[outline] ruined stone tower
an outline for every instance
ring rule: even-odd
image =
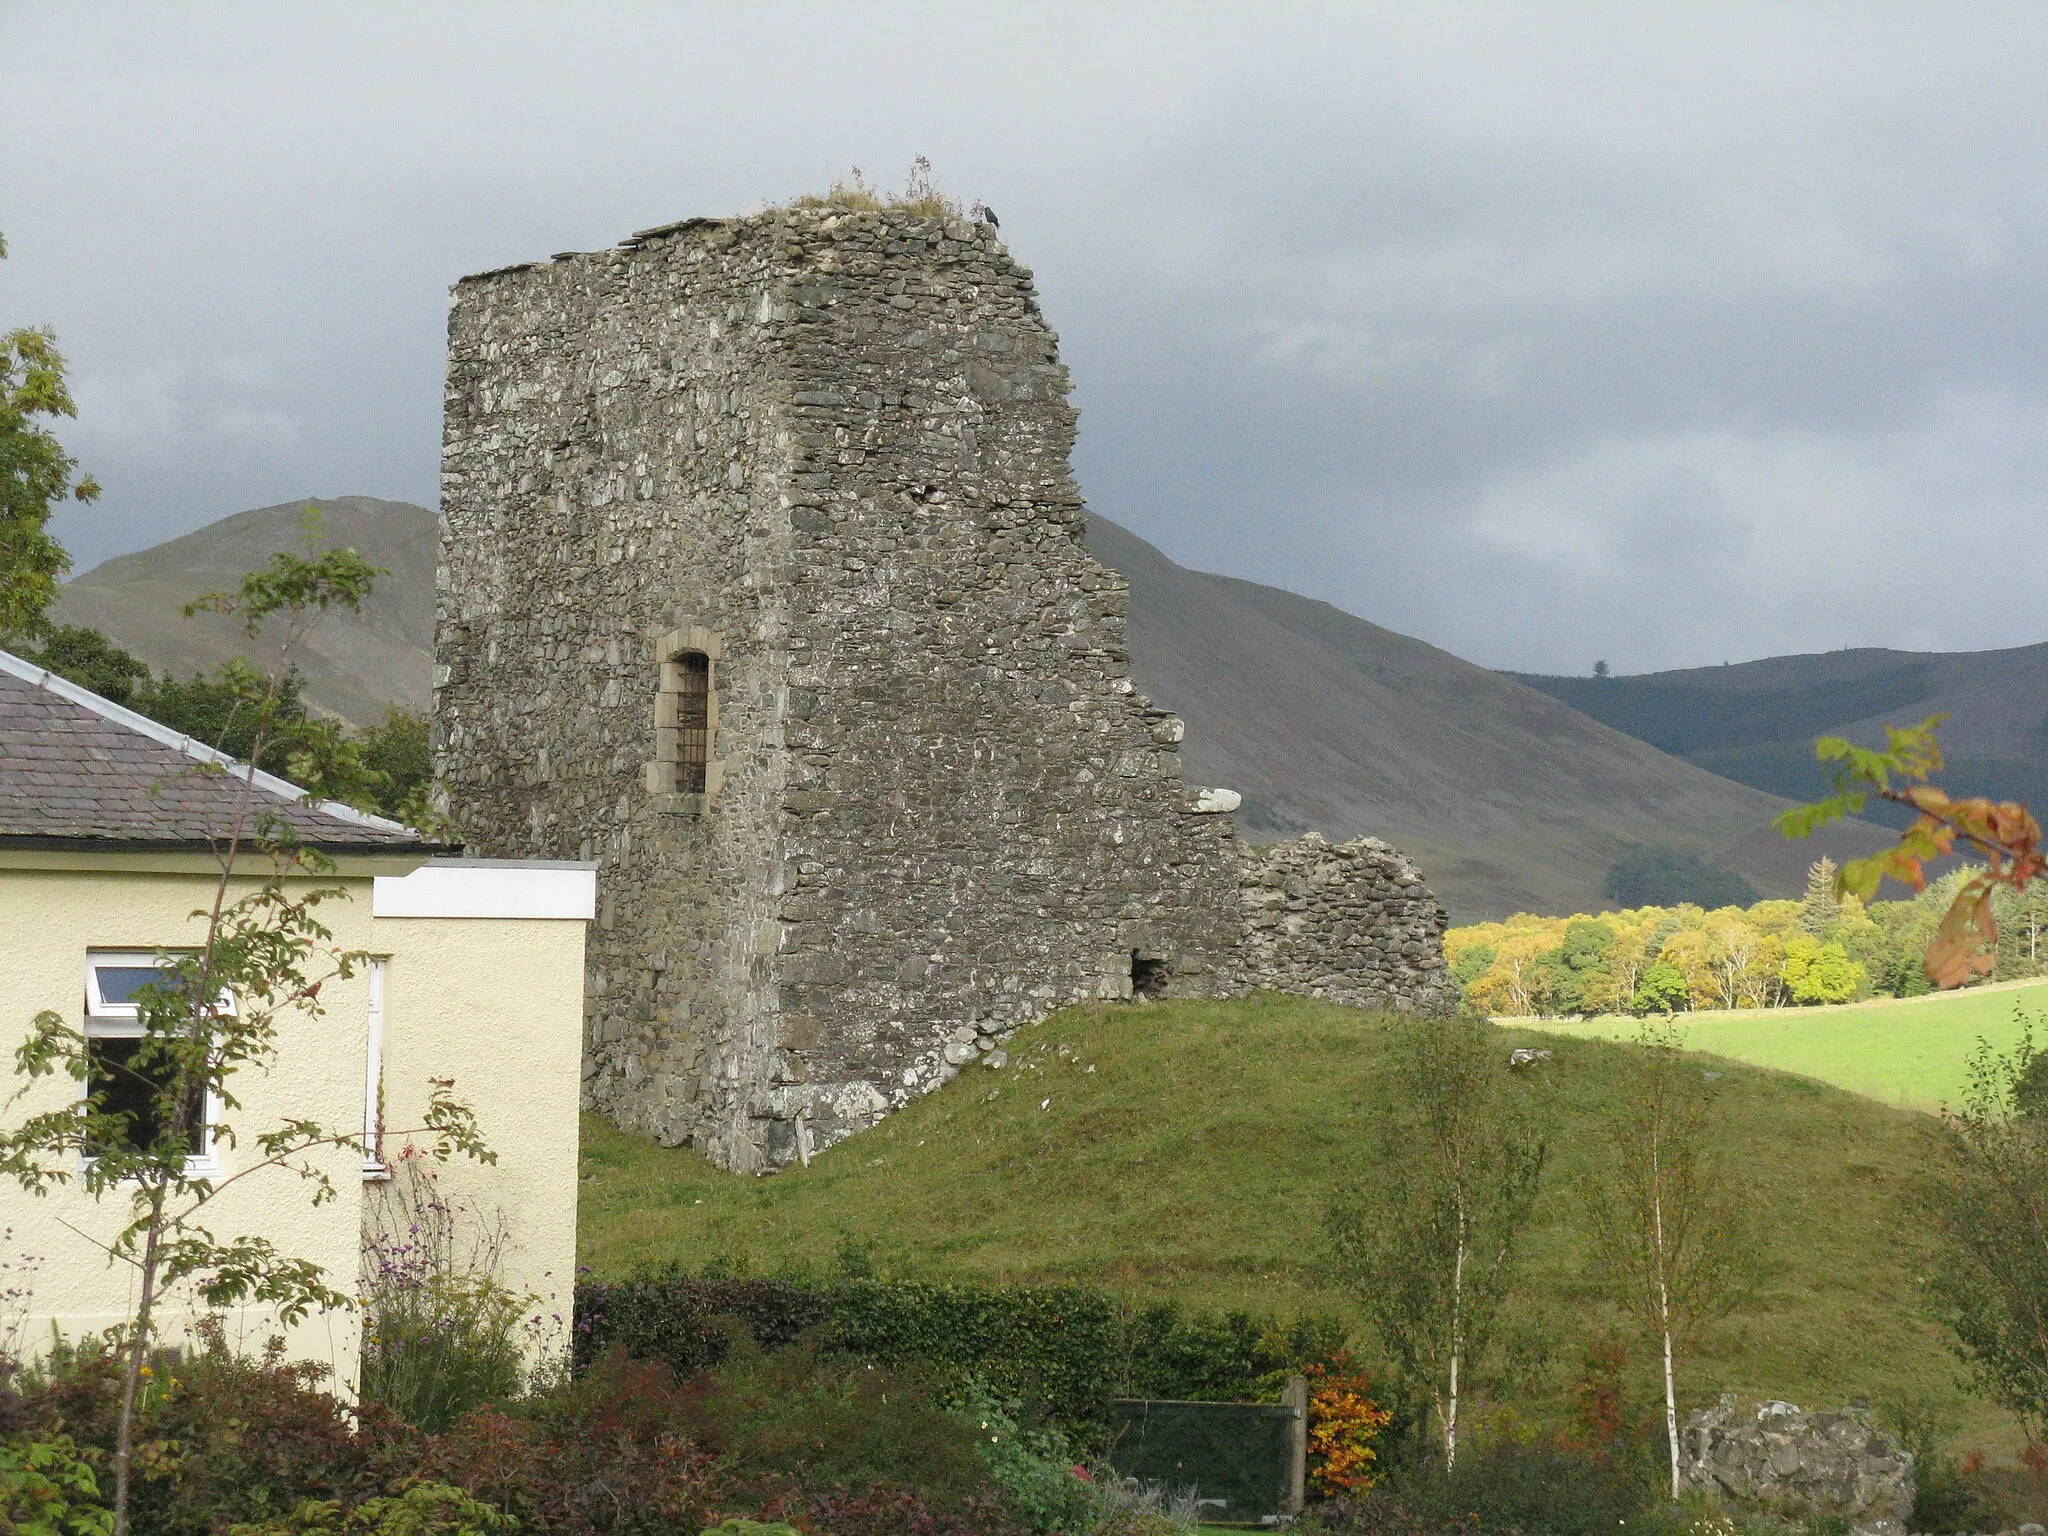
[[[1021,269],[985,225],[905,214],[799,208],[647,230],[615,249],[500,270],[458,284],[450,323],[435,728],[439,776],[457,832],[479,853],[599,859],[600,917],[590,945],[586,1089],[592,1106],[665,1142],[693,1141],[725,1168],[756,1171],[810,1155],[954,1073],[1014,1026],[1081,998],[1224,995],[1267,984],[1382,1006],[1437,1007],[1447,999],[1439,906],[1400,855],[1376,843],[1246,850],[1225,813],[1236,797],[1181,781],[1178,720],[1134,691],[1124,639],[1125,583],[1083,548],[1067,376]]]

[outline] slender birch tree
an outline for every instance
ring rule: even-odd
[[[1510,1072],[1509,1048],[1486,1019],[1410,1019],[1393,1025],[1395,1111],[1382,1122],[1383,1152],[1370,1177],[1333,1195],[1327,1214],[1327,1229],[1339,1274],[1354,1291],[1410,1390],[1426,1399],[1437,1421],[1447,1470],[1456,1470],[1461,1404],[1482,1377],[1504,1311],[1520,1281],[1521,1242],[1535,1205],[1548,1153],[1534,1104],[1541,1078]]]
[[[1608,1130],[1610,1161],[1603,1175],[1586,1186],[1596,1271],[1618,1301],[1648,1333],[1660,1349],[1672,1495],[1678,1496],[1680,1468],[1676,1386],[1679,1361],[1698,1326],[1736,1308],[1747,1295],[1746,1273],[1732,1198],[1716,1184],[1710,1151],[1717,1096],[1715,1082],[1683,1054],[1681,1033],[1666,1023],[1646,1023],[1637,1041],[1638,1058],[1627,1098]]]

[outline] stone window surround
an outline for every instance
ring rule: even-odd
[[[725,763],[716,756],[718,725],[718,669],[723,647],[720,633],[694,624],[685,624],[653,636],[652,651],[658,675],[653,707],[653,758],[646,766],[646,786],[658,810],[667,814],[702,815],[714,808],[723,784]],[[677,659],[692,652],[705,656],[707,663],[706,731],[707,745],[703,792],[680,791],[678,780],[680,734],[678,725],[683,671]]]

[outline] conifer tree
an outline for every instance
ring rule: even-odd
[[[1824,939],[1841,916],[1841,902],[1836,888],[1837,866],[1824,854],[1809,869],[1800,919],[1801,928],[1816,939]]]

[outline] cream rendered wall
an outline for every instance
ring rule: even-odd
[[[12,1053],[42,1009],[82,1024],[86,957],[90,950],[197,946],[205,924],[191,914],[210,902],[216,881],[200,873],[7,868],[0,870],[0,1070],[6,1080],[0,1115],[8,1125],[76,1098],[80,1085],[65,1075],[37,1079],[19,1098]],[[56,1330],[71,1339],[127,1320],[135,1289],[132,1269],[112,1263],[92,1242],[110,1239],[130,1213],[113,1191],[96,1203],[71,1182],[38,1199],[10,1180],[0,1184],[0,1258],[36,1261],[21,1343],[34,1351]],[[217,1145],[217,1184],[260,1161],[253,1139],[288,1114],[356,1130],[361,1128],[368,993],[364,975],[325,987],[323,1016],[290,1015],[280,1021],[277,1071],[238,1078],[233,1086],[244,1107],[228,1119],[241,1130],[241,1146]],[[325,1149],[313,1155],[334,1181],[338,1198],[316,1208],[311,1184],[282,1169],[264,1169],[225,1189],[210,1206],[206,1223],[220,1239],[243,1233],[267,1234],[284,1253],[320,1263],[338,1289],[352,1290],[360,1262],[361,1162],[352,1152]],[[355,1382],[359,1333],[355,1313],[313,1314],[285,1334],[289,1355],[325,1364],[344,1387]],[[369,878],[320,881],[349,893],[317,909],[340,948],[373,948]],[[279,1330],[272,1313],[252,1308],[227,1319],[231,1334],[253,1348]],[[161,1315],[166,1343],[175,1341],[197,1316],[190,1297],[172,1300]]]
[[[386,1127],[418,1126],[431,1078],[453,1079],[453,1093],[475,1112],[481,1133],[498,1160],[489,1166],[458,1159],[439,1167],[440,1187],[486,1225],[503,1219],[511,1238],[498,1277],[515,1290],[537,1298],[534,1311],[543,1319],[539,1347],[566,1349],[575,1271],[585,923],[581,918],[377,917],[373,946],[390,954],[384,984],[383,1080]],[[399,1138],[386,1138],[386,1162],[397,1159]]]
[[[453,869],[432,866],[399,880],[345,875],[295,885],[339,887],[347,894],[317,908],[337,947],[384,957],[381,1067],[384,1127],[397,1134],[419,1124],[432,1079],[453,1079],[453,1093],[472,1108],[496,1162],[486,1165],[457,1158],[439,1167],[443,1189],[485,1222],[503,1219],[511,1236],[499,1279],[538,1298],[539,1348],[565,1348],[574,1277],[585,926],[595,899],[591,869],[467,863]],[[146,868],[167,861],[144,854],[115,869],[22,868],[33,856],[12,856],[0,875],[0,1121],[8,1125],[76,1097],[74,1080],[42,1078],[17,1100],[11,1053],[43,1008],[82,1023],[87,951],[189,947],[201,942],[215,878]],[[131,1315],[132,1275],[91,1245],[119,1229],[128,1207],[110,1195],[97,1205],[71,1184],[40,1199],[0,1182],[0,1260],[39,1260],[25,1318],[10,1318],[0,1301],[0,1329],[19,1319],[31,1351],[56,1328],[70,1339],[123,1322]],[[323,1015],[281,1020],[275,1069],[237,1082],[242,1148],[219,1147],[217,1183],[257,1161],[253,1137],[291,1114],[356,1133],[363,1129],[369,1045],[369,975],[362,971],[322,989]],[[353,1150],[316,1153],[339,1197],[315,1208],[311,1185],[280,1169],[261,1170],[221,1194],[209,1211],[215,1235],[265,1234],[286,1254],[319,1262],[336,1288],[352,1292],[360,1273],[363,1226],[391,1185],[369,1178]],[[285,1334],[288,1355],[328,1365],[340,1390],[353,1391],[360,1357],[357,1314],[313,1315]],[[271,1314],[255,1309],[228,1318],[232,1335],[254,1348],[279,1331]],[[188,1330],[197,1312],[188,1298],[161,1313],[167,1343]],[[393,1133],[384,1144],[388,1163],[405,1140]]]

